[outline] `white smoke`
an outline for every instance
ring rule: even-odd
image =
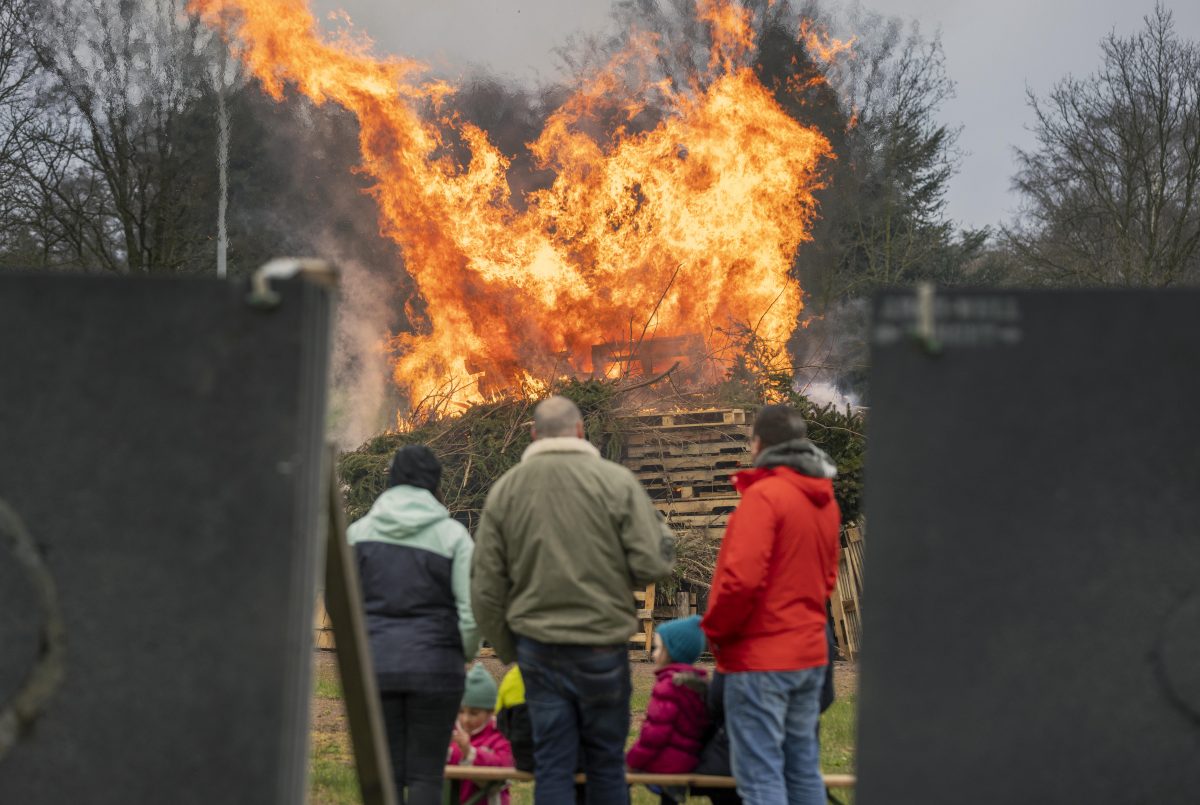
[[[832,403],[839,409],[860,407],[861,402],[858,395],[844,393],[833,384],[829,382],[813,382],[806,384],[798,384],[796,390],[818,406],[825,406]]]
[[[397,402],[388,359],[387,341],[392,313],[388,306],[393,295],[387,279],[369,271],[360,262],[345,259],[336,261],[340,271],[339,296],[333,341],[328,432],[339,449],[353,449],[370,437],[395,426]],[[323,253],[337,253],[336,246]]]
[[[834,404],[840,408],[862,406],[863,400],[860,393],[868,359],[866,337],[869,308],[868,300],[854,300],[830,305],[823,315],[810,321],[807,327],[799,331],[792,344],[796,370],[795,390],[819,405]]]

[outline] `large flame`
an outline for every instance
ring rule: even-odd
[[[539,138],[528,146],[539,167],[554,171],[553,185],[513,204],[506,176],[510,161],[490,141],[486,132],[441,112],[452,86],[422,78],[424,66],[411,60],[373,58],[363,43],[324,40],[304,0],[191,0],[191,8],[210,23],[238,33],[243,60],[269,93],[279,99],[288,83],[317,103],[332,101],[355,113],[359,121],[363,168],[374,180],[382,230],[399,244],[422,301],[409,317],[423,323],[418,333],[396,336],[395,377],[415,405],[435,399],[465,403],[557,373],[591,370],[591,347],[597,343],[699,333],[712,351],[731,326],[743,325],[766,343],[782,344],[792,334],[802,307],[801,289],[788,275],[794,254],[808,236],[823,159],[832,155],[829,143],[820,133],[788,116],[746,63],[753,40],[748,11],[730,0],[699,0],[700,14],[713,31],[708,73],[684,88],[659,79],[630,89],[630,74],[649,74],[657,48],[653,36],[634,37],[634,46],[581,85],[547,121]],[[597,135],[597,110],[613,108],[613,98],[625,98],[630,121],[647,101],[667,111],[655,128],[638,132],[629,126]],[[465,145],[470,159],[453,158]]]

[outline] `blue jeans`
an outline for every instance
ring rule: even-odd
[[[747,805],[825,805],[825,791],[821,775],[817,732],[820,714],[820,696],[825,674],[825,666],[797,671],[775,672],[740,672],[727,674],[725,682],[726,727],[730,738],[732,767],[739,794]]]
[[[624,745],[629,730],[631,683],[626,645],[600,647],[546,644],[524,637],[517,637],[517,661],[524,681],[534,741],[534,805],[562,805],[575,800],[573,776],[580,762],[587,777],[586,796],[587,805],[628,805],[629,795],[625,777]]]

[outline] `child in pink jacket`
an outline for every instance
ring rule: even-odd
[[[514,759],[510,743],[497,727],[494,716],[498,691],[497,685],[489,672],[477,662],[467,674],[465,690],[458,718],[453,731],[447,762],[452,765],[506,767],[513,767]],[[509,805],[510,795],[506,787],[489,795],[486,800],[487,805]],[[477,789],[477,785],[465,780],[461,787],[461,801],[466,802]]]
[[[661,624],[655,631],[653,657],[657,680],[652,690],[644,722],[637,741],[627,754],[627,763],[631,770],[666,774],[689,773],[697,764],[710,725],[706,700],[708,673],[694,665],[706,646],[698,615]]]

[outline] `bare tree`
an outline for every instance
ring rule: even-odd
[[[1019,168],[1012,185],[1025,197],[1021,218],[1006,233],[1015,250],[1038,278],[1063,284],[1163,286],[1200,279],[1200,44],[1178,38],[1170,11],[1158,4],[1140,32],[1124,39],[1112,33],[1102,41],[1103,64],[1099,71],[1083,79],[1069,77],[1058,83],[1044,100],[1030,94],[1038,147],[1017,152]]]
[[[809,273],[807,286],[818,309],[889,286],[902,285],[926,278],[950,283],[986,238],[986,232],[959,232],[946,215],[946,192],[960,161],[956,145],[959,129],[940,120],[941,107],[954,95],[954,84],[947,74],[940,38],[926,36],[917,24],[856,9],[846,25],[855,35],[852,56],[832,61],[828,79],[842,98],[850,119],[829,188],[822,197],[823,217],[808,256],[825,271]],[[820,13],[814,2],[809,13]]]
[[[221,43],[193,16],[187,14],[180,0],[46,0],[37,11],[37,48],[40,64],[54,80],[43,101],[54,113],[62,139],[71,146],[69,159],[44,154],[33,177],[52,232],[47,233],[80,262],[118,272],[170,271],[199,267],[213,258],[204,227],[215,218],[198,214],[196,199],[200,160],[215,174],[214,118],[202,110],[214,101],[210,69]]]
[[[29,27],[28,7],[25,0],[0,0],[0,245],[6,256],[16,250],[16,242],[21,239],[20,214],[24,168],[28,152],[28,136],[38,117],[34,97],[38,68],[28,39]]]

